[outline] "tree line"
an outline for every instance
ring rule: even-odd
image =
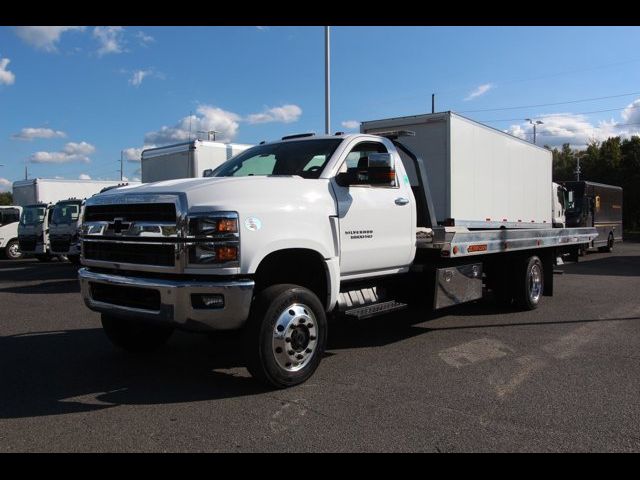
[[[566,143],[560,148],[548,149],[552,150],[553,158],[553,181],[576,180],[575,172],[578,159],[580,160],[580,180],[591,181],[623,187],[623,221],[625,231],[640,230],[640,136],[633,136],[629,138],[611,137],[601,142],[592,141],[585,150],[572,149],[570,144]]]

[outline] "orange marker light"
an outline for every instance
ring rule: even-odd
[[[237,260],[237,247],[233,246],[216,246],[215,249],[217,261],[222,262],[233,261]]]
[[[220,219],[218,222],[218,226],[217,231],[221,233],[233,233],[237,232],[237,219]]]

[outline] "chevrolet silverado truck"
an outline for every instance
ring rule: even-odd
[[[202,332],[241,330],[247,368],[253,377],[278,388],[301,384],[316,371],[327,343],[327,316],[363,319],[417,305],[438,309],[478,299],[491,289],[500,301],[524,309],[536,309],[542,297],[553,293],[553,265],[557,249],[585,243],[597,236],[594,228],[553,228],[551,214],[551,152],[448,112],[439,114],[363,123],[363,133],[326,135],[301,134],[254,146],[219,166],[208,178],[170,180],[113,190],[87,199],[81,231],[82,255],[79,276],[84,303],[101,314],[103,329],[114,345],[129,351],[149,351],[165,343],[174,329]]]

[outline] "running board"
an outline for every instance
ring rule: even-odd
[[[405,309],[409,305],[392,300],[392,301],[383,302],[355,308],[344,311],[345,316],[357,319],[365,319]]]

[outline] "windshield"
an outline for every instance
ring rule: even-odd
[[[36,224],[43,223],[45,215],[46,210],[44,206],[28,206],[23,209],[21,220],[22,225],[31,225]]]
[[[67,224],[75,222],[78,220],[80,209],[80,203],[74,202],[67,203],[58,203],[54,208],[52,215],[52,223],[57,224]]]
[[[280,143],[261,145],[256,146],[245,151],[221,165],[210,175],[216,177],[284,175],[282,176],[297,175],[306,178],[319,178],[327,162],[343,139],[325,139],[294,141],[288,141]]]

